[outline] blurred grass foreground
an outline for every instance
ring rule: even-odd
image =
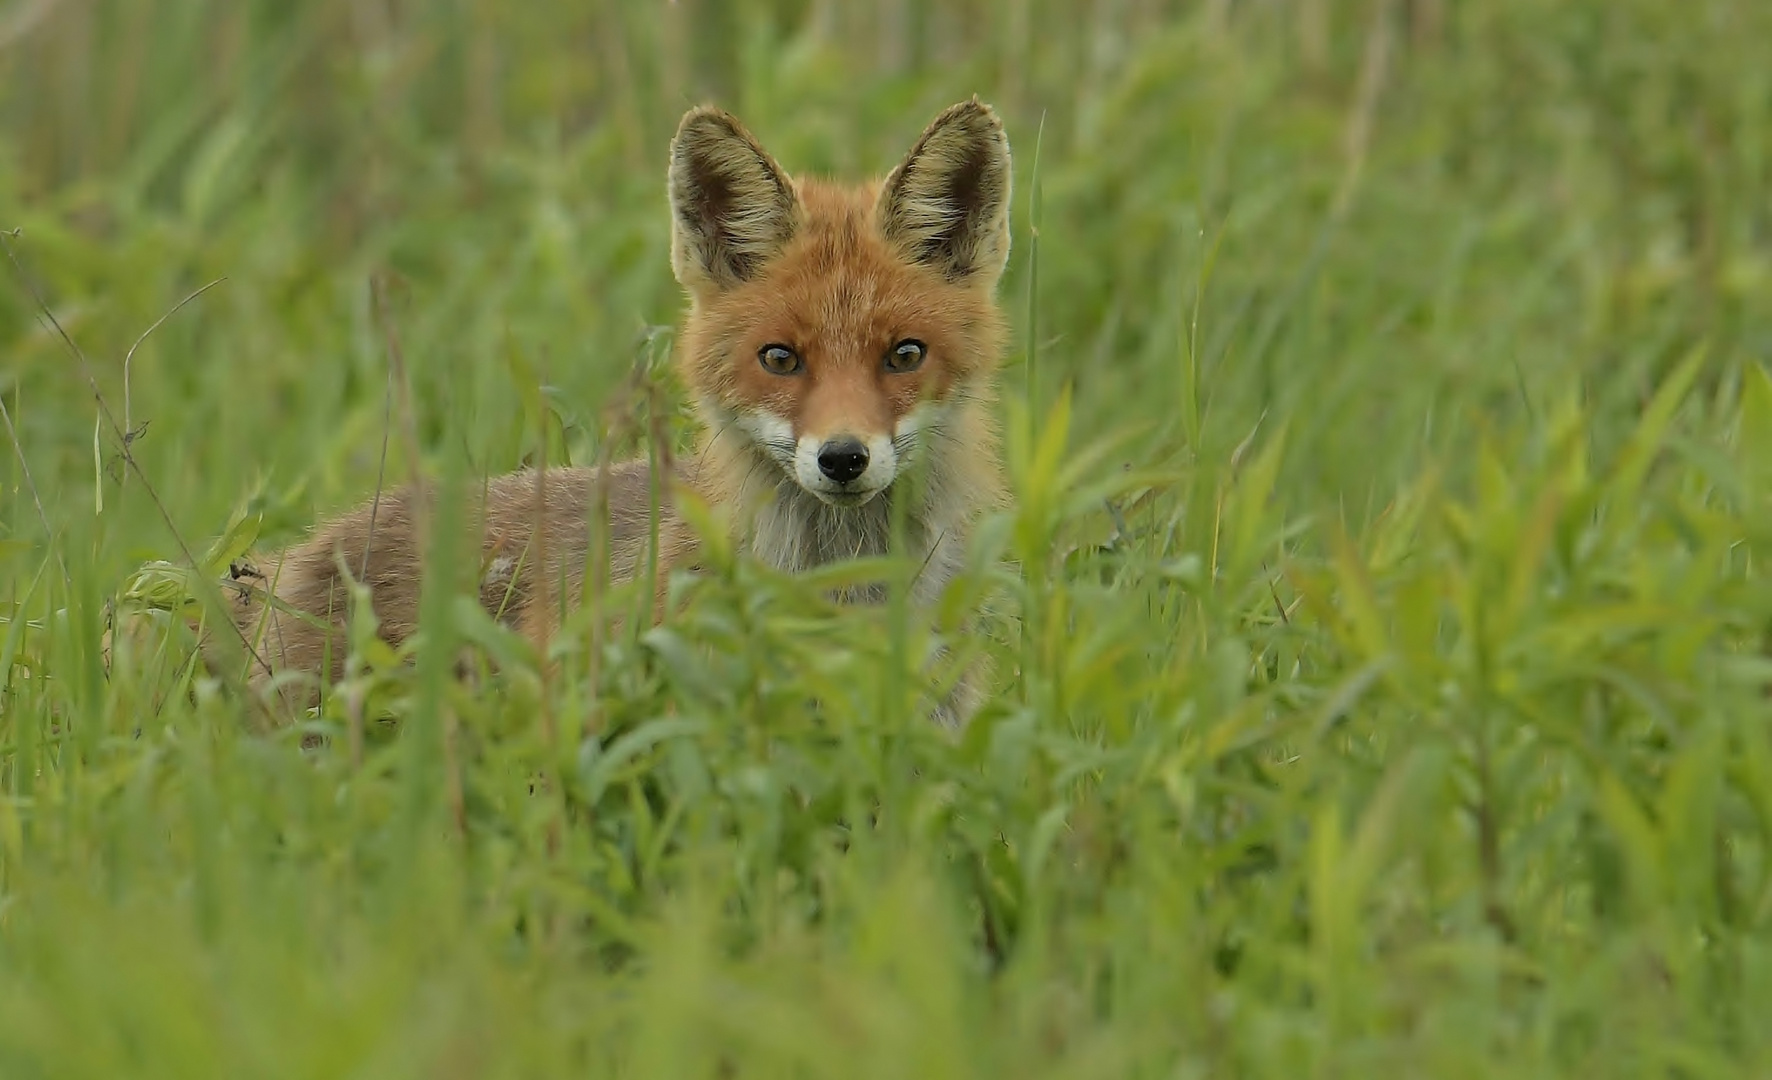
[[[0,291],[0,394],[9,428],[0,486],[0,1078],[58,1077],[1729,1077],[1772,1074],[1772,589],[1759,569],[1772,544],[1772,5],[1759,0],[979,0],[500,3],[484,0],[6,0],[0,4],[0,225],[17,260]],[[304,725],[267,734],[172,646],[99,655],[107,613],[221,538],[279,540],[413,471],[464,478],[630,449],[645,426],[681,435],[681,402],[664,363],[681,300],[668,268],[664,151],[682,110],[707,99],[737,111],[789,169],[858,175],[886,170],[938,108],[976,92],[1004,113],[1016,155],[1015,249],[1003,293],[1018,332],[1004,400],[1017,509],[987,531],[963,601],[990,592],[996,699],[957,740],[910,708],[919,646],[896,615],[833,611],[812,587],[738,562],[683,588],[683,612],[659,633],[600,631],[558,681],[513,667],[476,684],[378,653]],[[494,660],[509,642],[442,596],[427,626]],[[390,410],[390,333],[404,352],[410,403]],[[36,307],[34,289],[85,356],[78,360]],[[130,468],[92,390],[129,433]]]

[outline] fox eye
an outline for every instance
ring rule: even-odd
[[[769,344],[759,350],[758,357],[763,368],[773,374],[786,376],[796,374],[802,369],[802,360],[790,347],[778,344]]]
[[[886,369],[893,373],[908,373],[920,367],[925,358],[927,350],[923,343],[914,339],[907,339],[898,343],[885,358]]]

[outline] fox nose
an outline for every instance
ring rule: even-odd
[[[868,451],[862,442],[852,437],[843,436],[828,440],[820,447],[817,458],[820,471],[828,478],[838,483],[848,483],[859,477],[867,468],[869,461]]]

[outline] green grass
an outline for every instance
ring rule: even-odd
[[[0,480],[0,1077],[624,1075],[639,1077],[1734,1077],[1772,1070],[1771,592],[1758,561],[1772,542],[1772,6],[1753,0],[1109,2],[531,4],[244,0],[67,0],[0,11],[0,226],[133,438],[131,474],[80,370],[10,268],[0,295],[0,394],[20,441]],[[1018,510],[986,533],[963,599],[994,592],[995,703],[956,741],[910,709],[919,627],[824,605],[810,584],[730,563],[691,587],[669,631],[643,636],[573,624],[564,678],[545,683],[519,663],[475,689],[448,678],[457,643],[509,660],[514,644],[438,588],[416,668],[364,648],[356,681],[300,730],[256,732],[235,698],[151,652],[101,666],[104,613],[143,564],[206,552],[232,521],[274,543],[372,492],[380,469],[457,477],[637,448],[646,422],[683,434],[675,386],[627,380],[662,363],[680,302],[667,265],[664,150],[682,108],[708,96],[739,112],[790,170],[885,170],[939,107],[976,91],[1004,112],[1016,154],[1015,252],[1002,294],[1019,330],[1004,397]],[[390,327],[406,360],[411,408],[388,408]]]

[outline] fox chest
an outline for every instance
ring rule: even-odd
[[[799,573],[845,561],[885,556],[893,550],[894,523],[890,498],[882,497],[860,507],[834,507],[795,492],[762,507],[753,520],[745,545],[758,560],[787,573]],[[959,537],[918,514],[907,513],[899,524],[903,553],[919,567],[912,584],[913,597],[920,601],[931,600],[959,569]],[[874,603],[885,599],[885,585],[879,584],[851,589],[842,599],[848,602]]]

